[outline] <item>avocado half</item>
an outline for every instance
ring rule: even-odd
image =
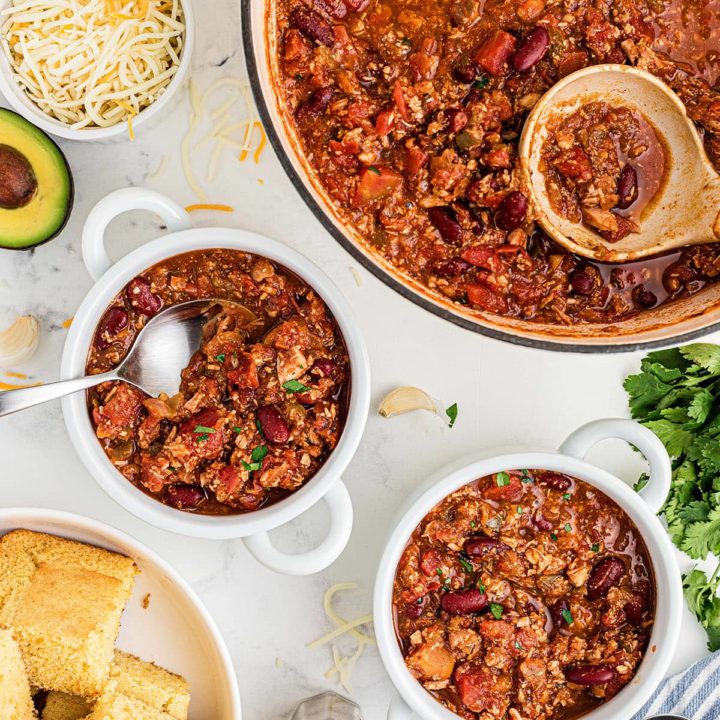
[[[61,150],[50,137],[15,112],[0,107],[0,248],[16,249],[20,250],[34,247],[50,240],[60,233],[68,221],[73,204],[74,190],[70,168]]]

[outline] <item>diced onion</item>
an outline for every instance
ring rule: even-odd
[[[94,127],[109,127],[126,122],[133,138],[132,119],[161,96],[177,72],[183,50],[185,29],[183,9],[180,0],[15,0],[0,13],[0,18],[6,18],[2,26],[0,41],[19,85],[42,111],[75,129]]]

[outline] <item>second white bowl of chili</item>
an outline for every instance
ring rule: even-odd
[[[526,452],[474,460],[444,471],[419,490],[393,529],[379,565],[374,596],[374,623],[381,656],[398,692],[389,709],[388,720],[452,720],[461,717],[522,718],[526,720],[583,716],[587,720],[628,720],[642,707],[666,673],[678,641],[683,603],[680,574],[668,535],[656,516],[669,490],[671,467],[666,451],[653,433],[630,420],[599,420],[578,429],[555,453]],[[607,438],[623,438],[642,451],[650,465],[649,481],[639,495],[615,476],[583,460],[590,448]]]
[[[164,196],[144,189],[132,188],[109,194],[90,212],[83,235],[83,256],[90,275],[97,281],[77,311],[66,341],[61,371],[63,378],[77,377],[118,359],[107,348],[119,344],[119,356],[132,342],[137,328],[164,304],[173,304],[189,293],[217,299],[216,289],[223,284],[263,309],[266,335],[252,346],[259,355],[281,329],[286,334],[300,326],[305,335],[295,346],[290,337],[283,352],[268,346],[272,358],[264,360],[241,348],[226,359],[224,350],[198,370],[187,369],[193,388],[176,419],[171,417],[174,398],[149,401],[129,384],[63,398],[63,410],[70,437],[82,460],[104,490],[129,511],[153,525],[181,534],[212,539],[243,538],[252,555],[271,569],[290,574],[311,574],[331,564],[346,546],[353,524],[352,503],[341,476],[357,449],[368,414],[371,381],[367,351],[348,304],[326,275],[299,253],[271,239],[235,229],[192,229],[187,212]],[[133,208],[158,213],[172,234],[146,244],[113,264],[104,248],[104,231],[113,218]],[[321,499],[330,513],[330,530],[318,547],[306,553],[290,555],[277,551],[266,533],[296,518]],[[288,412],[312,419],[315,435],[296,453],[295,422]],[[314,335],[325,332],[325,342],[337,350],[334,359],[312,362],[315,349],[324,347]],[[331,377],[343,376],[344,406],[337,397],[311,397],[327,387],[334,392]],[[209,511],[188,511],[199,492],[202,502],[215,502]],[[268,279],[279,287],[274,299],[256,287]],[[156,278],[165,276],[177,295],[160,290]],[[202,267],[190,277],[182,278],[182,267],[191,271],[195,256]],[[258,477],[272,470],[282,478],[276,487],[269,478]],[[259,386],[264,395],[259,410],[252,392]],[[310,369],[294,352],[304,346]],[[210,342],[233,338],[217,331]],[[245,376],[242,360],[255,359],[246,369],[253,377]],[[176,490],[163,492],[163,476]],[[154,423],[166,423],[160,437]],[[292,362],[296,362],[300,374],[293,374]],[[153,415],[156,402],[165,407]],[[305,315],[295,311],[303,303]],[[172,268],[159,274],[154,268]],[[232,376],[232,394],[226,369]],[[282,484],[291,475],[295,482]]]

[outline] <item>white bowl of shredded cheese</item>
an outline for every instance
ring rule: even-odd
[[[100,141],[115,138],[134,138],[138,127],[158,115],[185,82],[190,67],[194,36],[194,26],[190,0],[0,0],[0,90],[15,110],[48,133],[71,140]]]

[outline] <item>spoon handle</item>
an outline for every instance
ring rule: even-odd
[[[83,390],[93,387],[101,383],[118,379],[115,370],[111,372],[32,387],[0,392],[0,418],[18,411]]]

